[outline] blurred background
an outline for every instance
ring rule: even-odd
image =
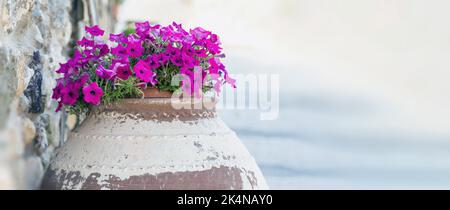
[[[348,0],[344,1],[322,0],[153,0],[126,0],[119,13],[119,24],[123,26],[129,21],[150,20],[155,23],[168,24],[174,21],[182,23],[186,28],[200,26],[213,31],[220,35],[227,57],[224,62],[232,73],[271,73],[280,75],[280,117],[274,121],[261,121],[259,112],[228,110],[222,111],[222,117],[239,135],[259,163],[272,189],[333,189],[450,188],[450,85],[448,81],[450,74],[450,29],[449,14],[450,2],[443,0],[394,0]]]
[[[109,32],[125,30],[130,22],[147,20],[166,25],[175,21],[187,28],[201,26],[220,35],[227,58],[223,59],[230,72],[236,74],[275,74],[280,76],[280,114],[278,119],[271,121],[260,121],[260,111],[238,110],[221,110],[221,116],[239,136],[258,162],[272,189],[450,189],[450,82],[450,12],[450,1],[442,0],[226,0],[36,0],[20,1],[0,0],[0,103],[0,175],[0,189],[39,189],[41,180],[57,148],[63,144],[68,134],[81,121],[77,117],[63,113],[55,113],[56,103],[50,99],[57,75],[54,71],[68,56],[76,40],[81,37],[85,25],[99,24]]]

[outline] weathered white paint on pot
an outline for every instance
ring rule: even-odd
[[[104,189],[113,190],[127,189],[138,190],[171,190],[175,189],[186,190],[202,190],[206,189],[219,190],[259,190],[268,189],[266,182],[255,161],[233,131],[219,118],[214,110],[201,109],[197,110],[177,110],[172,107],[170,98],[127,99],[113,105],[105,106],[95,109],[86,120],[70,137],[67,143],[59,151],[47,172],[42,185],[42,189],[69,190],[85,189],[90,190]],[[185,102],[177,101],[178,105]]]

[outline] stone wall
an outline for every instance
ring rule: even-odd
[[[70,49],[74,42],[82,33],[82,29],[85,24],[98,23],[109,30],[113,30],[116,19],[113,13],[116,1],[102,0],[95,0],[93,10],[89,10],[89,0],[0,0],[0,142],[0,189],[38,189],[45,170],[54,154],[55,149],[63,144],[69,131],[76,125],[76,117],[54,112],[56,105],[51,99],[52,90],[55,85],[55,70],[60,62],[64,62]],[[91,18],[96,16],[96,20]]]

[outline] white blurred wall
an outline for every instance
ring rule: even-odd
[[[173,20],[189,26],[203,26],[220,34],[226,50],[230,57],[240,56],[271,67],[265,71],[281,72],[285,84],[291,84],[281,88],[286,91],[303,91],[311,89],[315,91],[336,92],[343,94],[362,94],[374,100],[386,100],[386,107],[399,117],[393,119],[392,126],[427,128],[431,132],[439,132],[450,134],[448,127],[450,123],[450,84],[448,80],[450,76],[450,24],[449,1],[441,0],[426,1],[422,0],[348,0],[342,1],[326,0],[162,0],[128,0],[122,11],[122,19],[143,20],[148,19],[166,24]],[[259,69],[239,69],[239,71],[255,72]]]
[[[246,141],[261,164],[277,164],[292,168],[313,170],[330,170],[335,167],[349,174],[361,167],[369,170],[360,173],[370,174],[370,170],[388,174],[394,170],[399,170],[400,176],[387,176],[375,183],[397,186],[395,180],[408,175],[413,171],[430,171],[427,175],[415,177],[412,182],[423,179],[431,180],[437,174],[447,174],[450,170],[450,149],[450,130],[450,20],[450,1],[441,0],[269,0],[128,0],[122,9],[122,20],[143,20],[147,19],[165,24],[175,21],[183,23],[188,27],[201,26],[220,34],[228,57],[225,62],[233,73],[269,72],[281,74],[282,112],[279,120],[274,122],[258,122],[244,114],[230,117],[233,129],[258,132],[261,128],[275,132],[292,133],[294,140],[300,139],[302,134],[306,134],[310,145],[288,142],[280,146],[279,151],[261,146],[263,141]],[[330,180],[321,181],[296,181],[311,187],[326,183],[330,186]],[[270,152],[279,157],[280,162],[274,163],[263,158]],[[299,150],[285,155],[281,150],[289,147]],[[368,183],[376,179],[365,174]],[[450,179],[441,180],[450,186]],[[241,124],[233,118],[244,119]]]

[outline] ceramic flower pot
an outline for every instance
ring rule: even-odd
[[[78,129],[72,133],[67,143],[58,151],[43,180],[42,189],[59,190],[98,190],[102,189],[115,190],[248,190],[260,190],[268,188],[265,180],[255,161],[233,131],[229,129],[213,110],[203,109],[194,110],[184,109],[178,110],[173,108],[171,98],[147,98],[143,99],[127,99],[113,105],[97,107]],[[177,101],[174,105],[181,105],[187,102]],[[214,106],[212,103],[203,105]]]

